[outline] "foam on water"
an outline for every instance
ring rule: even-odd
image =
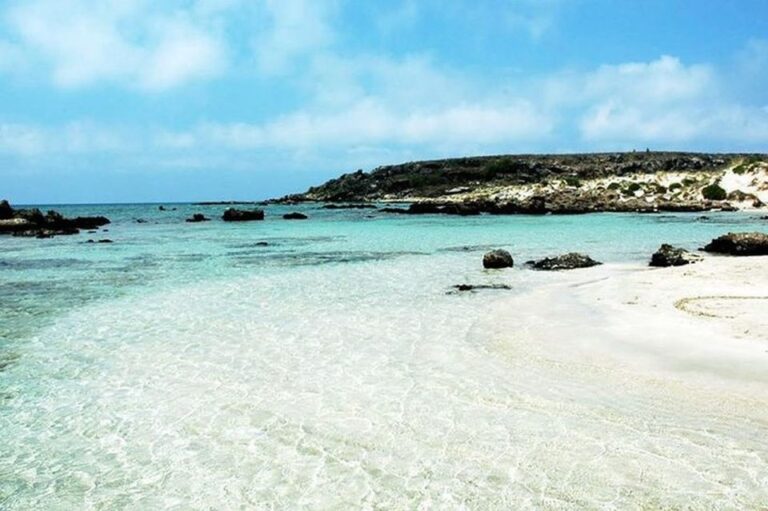
[[[151,252],[159,259],[194,253],[207,254],[203,260],[158,259],[156,269],[143,269],[156,285],[96,300],[51,318],[48,324],[13,344],[20,357],[0,371],[0,507],[10,509],[123,509],[342,508],[411,509],[756,508],[768,501],[768,417],[763,400],[718,384],[703,385],[671,370],[628,366],[598,350],[589,358],[574,356],[576,334],[543,328],[535,313],[549,306],[568,314],[595,314],[576,300],[544,303],[528,292],[564,278],[530,271],[483,272],[477,259],[486,244],[501,244],[507,224],[418,219],[403,230],[391,226],[361,231],[353,221],[306,229],[314,242],[292,243],[285,232],[260,232],[258,239],[271,240],[276,257],[244,270],[231,251],[255,238],[240,226],[220,240],[214,230],[207,245],[179,241]],[[509,283],[511,293],[445,294],[453,283]],[[544,250],[529,240],[519,242],[523,253]],[[606,240],[594,246],[616,258]],[[600,278],[613,269],[598,269],[588,278]],[[123,258],[138,257],[142,250],[126,250]],[[217,271],[211,260],[228,267]]]

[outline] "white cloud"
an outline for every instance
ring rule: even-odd
[[[62,154],[80,155],[98,153],[111,153],[134,150],[144,145],[140,138],[132,135],[123,129],[101,125],[85,121],[77,121],[58,126],[42,126],[34,124],[16,123],[0,123],[0,154],[8,154],[26,158]]]
[[[316,0],[265,0],[266,14],[269,20],[268,29],[264,30],[254,39],[253,43],[261,71],[268,74],[281,74],[289,71],[295,60],[317,52],[330,44],[334,38],[334,32],[328,24],[330,3]]]
[[[88,86],[100,82],[117,82],[144,89],[161,90],[180,85],[190,80],[213,76],[224,68],[226,60],[224,46],[204,20],[195,19],[193,9],[159,9],[141,0],[120,0],[112,2],[97,2],[90,0],[31,0],[13,5],[6,17],[16,41],[14,52],[49,69],[56,85],[67,88]]]
[[[427,145],[457,143],[483,144],[532,140],[545,136],[552,128],[552,121],[527,102],[507,105],[461,105],[442,110],[428,111],[395,112],[371,100],[365,100],[345,110],[332,113],[294,113],[264,124],[232,123],[228,124],[214,123],[202,124],[189,132],[177,133],[164,133],[156,139],[161,147],[224,147],[238,150],[261,149],[297,150],[353,148],[359,146],[382,145]]]
[[[596,71],[583,76],[583,101],[586,108],[579,125],[582,137],[591,142],[685,143],[697,140],[713,140],[739,142],[768,140],[768,116],[757,107],[748,107],[729,100],[721,88],[721,81],[715,69],[706,65],[684,65],[675,57],[665,56],[647,63],[631,63],[614,66],[603,66]]]

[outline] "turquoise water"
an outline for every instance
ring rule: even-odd
[[[176,204],[176,211],[159,211],[156,205],[55,206],[66,216],[102,214],[113,220],[103,231],[48,239],[0,238],[0,509],[71,509],[396,508],[501,508],[517,503],[522,507],[575,508],[636,501],[603,488],[632,478],[617,471],[596,472],[574,492],[568,457],[526,467],[524,454],[566,440],[551,420],[565,404],[521,383],[488,348],[491,337],[514,334],[514,321],[501,334],[495,317],[501,300],[555,281],[560,277],[522,269],[524,260],[578,250],[607,263],[642,265],[663,241],[694,249],[728,230],[767,230],[757,214],[700,214],[457,217],[385,215],[372,210],[323,210],[316,206],[268,206],[266,221],[230,224],[218,220],[223,207]],[[485,272],[479,263],[483,252],[496,246],[510,250],[519,266],[512,271]],[[666,474],[678,483],[682,504],[714,490],[701,481],[686,487],[678,466]],[[507,283],[512,291],[456,295],[448,292],[457,283]],[[652,476],[632,488],[643,503],[658,503]],[[279,217],[290,210],[308,213],[309,221],[284,221]],[[203,212],[214,221],[195,224],[183,223],[193,212]],[[698,473],[723,461],[707,458],[689,469]],[[739,461],[741,471],[759,470],[764,460]],[[755,494],[748,477],[737,476],[743,495]],[[648,412],[650,394],[631,406],[640,414]],[[750,501],[717,494],[723,506]],[[113,239],[113,244],[85,243],[88,239]],[[527,476],[522,486],[509,482]]]

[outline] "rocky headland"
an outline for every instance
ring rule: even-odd
[[[334,203],[409,202],[408,208],[380,208],[381,212],[408,214],[440,213],[461,215],[531,213],[580,213],[604,211],[629,212],[733,210],[763,208],[768,202],[768,154],[715,154],[659,152],[632,152],[564,155],[520,155],[473,157],[415,162],[380,167],[370,172],[359,171],[342,175],[304,193],[283,197],[280,202],[320,201]]]

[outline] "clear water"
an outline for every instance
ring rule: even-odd
[[[156,205],[56,206],[65,215],[104,214],[114,221],[102,231],[46,240],[0,237],[0,509],[429,509],[724,508],[758,507],[768,502],[768,450],[761,441],[768,432],[766,418],[748,399],[714,396],[679,383],[639,379],[614,369],[596,373],[575,365],[555,364],[526,341],[536,326],[514,314],[507,302],[562,277],[520,269],[487,273],[479,264],[483,250],[507,247],[518,261],[575,250],[603,261],[641,266],[662,241],[693,248],[728,230],[766,230],[765,221],[748,214],[623,215],[458,217],[385,215],[369,210],[324,210],[311,206],[268,206],[265,222],[227,224],[217,220],[223,206],[178,205],[176,211],[159,211]],[[452,284],[507,283],[513,290],[450,295]],[[293,210],[309,213],[310,221],[283,221],[279,216]],[[215,219],[198,225],[182,222],[195,211]],[[115,240],[112,244],[85,243],[88,238]]]

